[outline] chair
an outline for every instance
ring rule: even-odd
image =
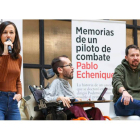
[[[109,116],[110,116],[112,120],[140,120],[140,117],[136,115],[130,116],[116,116],[114,108],[114,102],[110,102],[110,107]],[[110,95],[110,100],[113,100],[113,95]]]

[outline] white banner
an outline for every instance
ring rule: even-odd
[[[111,21],[102,20],[100,21],[79,21],[73,20],[72,23],[72,62],[75,69],[74,70],[74,77],[72,81],[72,87],[77,97],[81,98],[84,100],[97,100],[99,96],[105,87],[109,88],[108,89],[104,96],[106,100],[110,100],[110,94],[112,94],[112,77],[116,66],[121,63],[122,59],[125,57],[126,37],[126,26],[125,22]],[[101,104],[97,103],[96,106],[100,106],[99,108],[108,115],[109,111],[109,104],[105,103]]]

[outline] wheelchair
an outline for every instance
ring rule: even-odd
[[[70,110],[69,110],[65,107],[64,107],[62,102],[50,102],[46,101],[43,97],[42,99],[42,93],[44,89],[49,88],[49,82],[45,88],[41,88],[39,89],[34,87],[30,85],[29,84],[29,88],[37,104],[38,105],[34,107],[34,111],[41,111],[44,117],[44,120],[72,120],[70,119],[75,120],[87,120],[87,119],[83,117],[75,118],[74,114],[72,114]],[[41,71],[44,78],[48,80],[48,79],[52,78],[55,74],[53,71],[53,69],[50,69],[46,71],[45,69],[41,69],[43,70]],[[103,117],[106,119],[111,120],[110,117],[106,116]],[[70,99],[72,105],[75,100],[76,99],[74,99]],[[61,110],[57,109],[59,108],[63,109]]]
[[[73,118],[75,119],[73,114],[68,110],[66,109],[68,108],[64,107],[62,102],[48,102],[43,98],[42,97],[42,93],[44,89],[49,88],[49,82],[46,87],[41,89],[42,88],[36,87],[36,88],[30,85],[29,84],[29,88],[37,104],[38,105],[34,107],[34,111],[41,111],[44,117],[44,120],[71,120],[69,119]],[[47,70],[47,72],[45,69],[41,69],[43,70],[41,71],[44,78],[48,80],[48,79],[52,78],[55,74],[52,69]],[[70,99],[72,104],[75,100],[76,99]],[[86,118],[82,117],[81,116],[81,120],[86,120]],[[64,108],[67,111],[63,112]],[[57,109],[60,108],[60,106],[62,110]]]

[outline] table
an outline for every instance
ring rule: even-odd
[[[73,105],[75,105],[83,107],[95,107],[95,105],[93,104],[98,103],[108,103],[114,101],[112,100],[97,100],[95,101],[81,101],[73,102]]]

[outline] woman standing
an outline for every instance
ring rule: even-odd
[[[22,59],[21,55],[19,54],[21,49],[19,37],[17,29],[14,23],[10,22],[11,21],[7,21],[0,24],[0,120],[21,120],[20,113],[18,107],[18,102],[22,97],[22,88],[20,78],[20,73],[21,69]],[[9,46],[11,46],[11,52],[9,51],[8,50]]]

